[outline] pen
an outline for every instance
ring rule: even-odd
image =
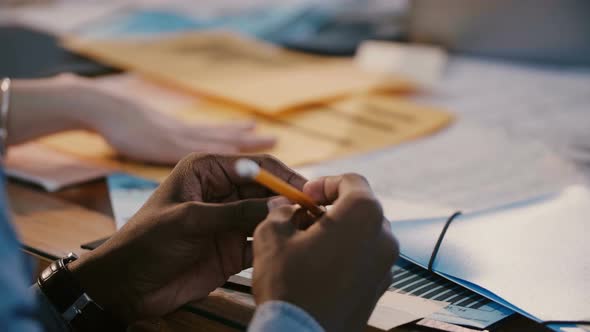
[[[298,204],[307,210],[316,217],[319,217],[324,214],[324,210],[314,203],[310,197],[296,188],[269,172],[263,169],[255,162],[249,159],[242,158],[236,161],[235,168],[239,176],[252,179],[260,184],[277,193],[287,198],[291,201]]]

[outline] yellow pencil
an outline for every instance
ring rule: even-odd
[[[316,217],[320,217],[325,211],[312,201],[312,199],[307,195],[291,185],[269,172],[263,169],[255,162],[249,159],[242,158],[242,159],[237,160],[235,167],[236,171],[241,177],[250,178],[271,190],[287,198],[291,201],[298,204],[307,210]]]

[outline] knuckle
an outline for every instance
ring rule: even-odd
[[[256,160],[257,160],[263,165],[272,169],[279,169],[285,167],[284,163],[274,156],[270,154],[258,154]]]
[[[180,162],[182,164],[191,164],[197,161],[205,155],[204,153],[200,152],[192,152],[183,158]]]
[[[219,159],[223,156],[213,153],[193,152],[186,157],[186,163],[184,167],[187,171],[187,173],[200,173],[204,171],[211,170]]]
[[[194,164],[212,164],[221,157],[220,155],[212,153],[200,153],[193,161]]]
[[[181,163],[192,165],[195,164],[212,162],[222,157],[222,155],[214,153],[202,152],[193,152],[191,153],[181,160]]]
[[[180,173],[182,173],[191,168],[194,153],[192,153],[185,156],[178,161],[173,170],[173,174]]]
[[[276,163],[282,163],[276,157],[272,155],[267,153],[262,153],[264,154],[259,154],[258,157],[262,160],[271,161],[269,162]]]
[[[348,194],[347,198],[349,206],[353,209],[360,212],[364,217],[365,221],[371,224],[379,225],[380,226],[384,218],[383,213],[382,207],[380,203],[374,196],[370,195],[366,192],[362,191],[353,191]]]
[[[175,168],[174,171],[176,173],[180,173],[182,174],[190,172],[194,167],[194,165],[198,164],[201,159],[205,156],[205,154],[198,152],[192,152],[184,157],[177,163]]]

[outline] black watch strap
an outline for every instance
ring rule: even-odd
[[[67,267],[67,264],[77,259],[74,254],[70,254],[66,257],[58,260],[54,262],[41,273],[37,281],[38,285],[41,290],[74,331],[125,331],[125,325],[115,319],[107,313],[87,295]]]

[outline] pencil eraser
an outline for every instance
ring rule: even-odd
[[[241,158],[243,159],[238,159],[235,165],[235,169],[238,175],[242,177],[250,178],[254,178],[258,174],[260,170],[260,166],[255,162],[249,159]]]

